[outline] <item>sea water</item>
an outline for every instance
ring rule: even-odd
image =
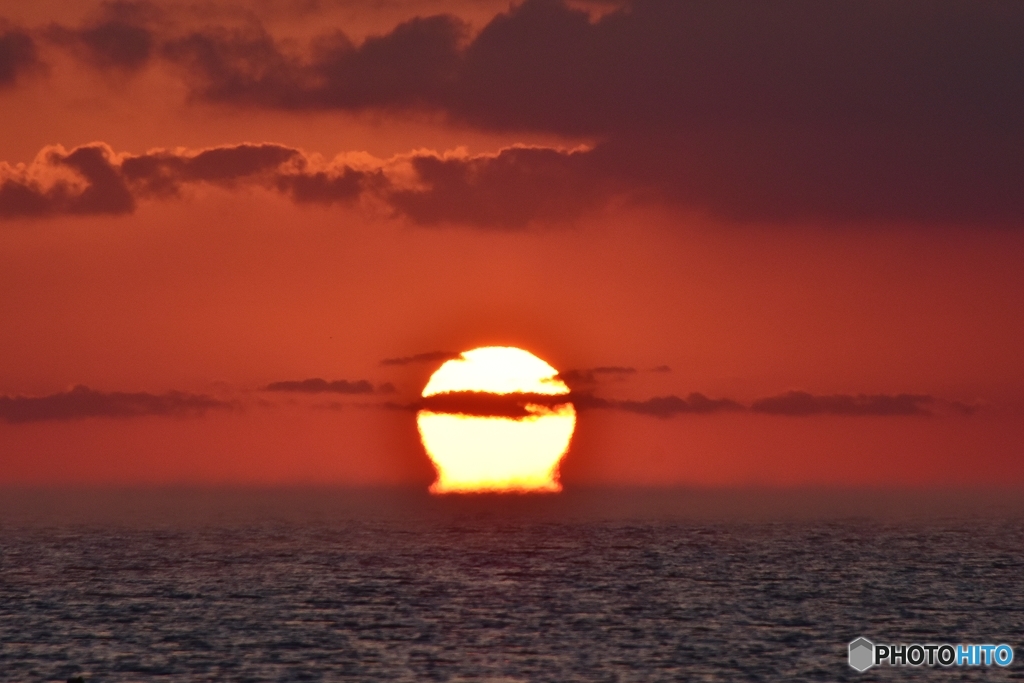
[[[836,514],[773,515],[751,513],[699,515],[700,497],[685,510],[662,503],[630,506],[597,493],[584,500],[489,497],[440,501],[421,496],[402,502],[394,494],[319,492],[312,496],[229,493],[137,494],[101,505],[96,495],[78,512],[66,502],[79,494],[22,495],[21,506],[0,507],[0,681],[63,681],[76,675],[92,681],[657,681],[1018,680],[1024,676],[1024,524],[1018,514],[884,516]],[[1016,651],[1010,667],[876,667],[861,675],[847,665],[847,644],[859,636],[890,643],[1009,643]]]

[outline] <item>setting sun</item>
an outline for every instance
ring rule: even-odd
[[[435,493],[514,491],[556,492],[562,490],[558,478],[558,465],[568,448],[575,425],[575,411],[568,399],[569,388],[557,377],[557,370],[527,351],[511,347],[486,347],[467,351],[443,364],[432,376],[423,391],[424,407],[418,412],[417,421],[423,444],[439,475],[430,490]]]

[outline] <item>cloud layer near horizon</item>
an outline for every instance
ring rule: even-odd
[[[10,396],[0,396],[0,419],[12,424],[45,421],[60,421],[94,417],[119,418],[129,418],[153,416],[198,417],[212,410],[231,410],[235,408],[235,404],[204,395],[173,391],[162,394],[114,392],[101,392],[82,386],[77,386],[69,391],[40,397]]]
[[[434,412],[519,419],[536,414],[527,405],[545,408],[570,403],[579,411],[610,410],[662,418],[684,415],[706,415],[722,413],[744,413],[796,417],[826,416],[879,417],[931,416],[935,407],[951,409],[954,413],[967,416],[975,414],[977,407],[918,394],[820,395],[794,391],[755,400],[749,405],[727,398],[712,399],[700,393],[692,393],[684,398],[674,395],[660,396],[642,400],[609,399],[578,392],[562,395],[512,393],[506,394],[467,391],[436,394],[407,404],[390,402],[379,405],[384,408],[412,411],[427,410]],[[0,420],[15,424],[43,421],[62,421],[93,417],[124,418],[154,416],[199,417],[211,410],[236,410],[240,404],[200,394],[176,391],[159,394],[97,391],[84,386],[77,386],[70,391],[38,397],[0,396]],[[330,382],[316,378],[308,380],[274,382],[265,387],[264,391],[308,394],[383,395],[395,393],[395,387],[389,382],[374,387],[368,380]]]
[[[545,395],[520,393],[496,394],[484,392],[465,391],[436,394],[405,405],[388,402],[385,407],[414,411],[425,410],[432,412],[521,419],[535,414],[527,406],[550,407],[570,402],[578,411],[611,410],[668,419],[680,415],[705,415],[734,412],[796,417],[822,416],[883,417],[930,416],[934,414],[929,407],[943,405],[962,415],[972,415],[976,409],[954,402],[942,401],[932,396],[908,394],[888,395],[814,395],[804,392],[791,392],[755,400],[749,406],[728,398],[712,399],[700,393],[692,393],[684,398],[674,395],[660,396],[642,400],[607,399],[588,393],[573,393],[566,395]]]
[[[835,0],[716,1],[634,0],[596,19],[557,0],[528,0],[495,17],[474,35],[458,16],[414,17],[357,45],[339,30],[328,30],[303,45],[272,35],[256,21],[242,26],[172,19],[170,8],[147,4],[109,5],[106,15],[79,27],[50,26],[44,34],[96,69],[139,73],[156,60],[175,69],[194,100],[288,112],[374,110],[397,116],[433,111],[458,124],[493,131],[534,131],[597,141],[591,153],[572,155],[557,150],[505,153],[483,160],[450,160],[427,154],[410,162],[431,193],[395,189],[388,198],[393,208],[420,223],[457,222],[489,226],[571,218],[612,189],[742,220],[822,219],[1019,225],[1024,214],[1024,71],[1024,4],[1007,0]],[[309,201],[334,201],[356,195],[366,177],[306,179],[301,173],[277,188],[303,202],[303,191],[288,182],[310,182]],[[35,61],[22,38],[13,58],[0,56],[0,80]]]

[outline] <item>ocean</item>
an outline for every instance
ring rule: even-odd
[[[16,681],[229,681],[785,681],[1024,680],[1024,520],[1018,495],[967,497],[939,494],[590,491],[549,496],[431,497],[418,492],[321,490],[303,491],[6,491],[0,506],[0,681]],[[878,643],[1008,643],[1016,653],[1011,666],[876,667],[860,674],[847,664],[847,643],[862,636]]]

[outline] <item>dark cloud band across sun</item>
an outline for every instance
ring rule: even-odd
[[[660,418],[669,418],[686,415],[708,415],[724,413],[743,413],[790,417],[835,416],[856,417],[921,417],[934,415],[932,408],[942,407],[962,415],[973,415],[977,408],[927,395],[900,394],[896,395],[834,395],[818,396],[803,392],[794,392],[758,399],[747,405],[729,398],[710,398],[700,393],[692,393],[684,398],[674,395],[659,396],[640,400],[609,399],[586,393],[574,392],[568,395],[548,395],[519,393],[497,394],[482,392],[464,391],[438,394],[407,404],[389,402],[382,407],[411,411],[424,410],[441,413],[524,419],[536,414],[537,410],[570,403],[579,411],[599,410],[616,411]]]
[[[601,410],[622,412],[665,419],[679,416],[742,413],[787,417],[841,416],[848,417],[923,417],[935,415],[936,408],[965,416],[973,415],[979,407],[920,394],[818,395],[795,391],[755,400],[748,405],[729,398],[710,398],[700,393],[692,393],[685,397],[670,395],[634,400],[604,398],[585,392],[556,395],[515,392],[505,394],[471,391],[454,391],[437,394],[408,403],[386,402],[379,407],[413,412],[425,410],[437,413],[522,419],[570,402],[579,411]],[[240,403],[182,391],[170,391],[163,394],[95,391],[83,385],[68,391],[44,396],[0,396],[0,420],[13,424],[88,418],[131,418],[152,416],[201,417],[212,411],[231,411],[239,409]],[[332,380],[314,379],[274,382],[263,388],[269,392],[305,394],[336,394],[357,396],[394,394],[397,390],[389,381],[375,386],[367,380]]]

